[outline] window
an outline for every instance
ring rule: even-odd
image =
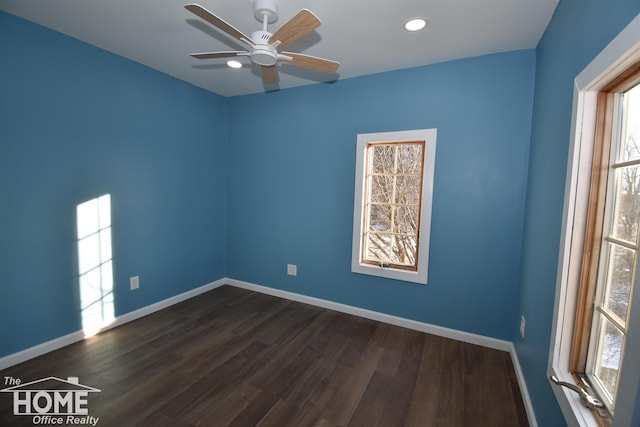
[[[636,85],[640,78],[640,66],[636,65],[627,72],[600,91],[597,102],[596,127],[591,185],[591,194],[587,217],[590,224],[587,229],[583,253],[584,265],[581,276],[572,357],[571,372],[577,375],[585,375],[610,413],[614,412],[619,379],[627,333],[627,326],[636,273],[638,245],[638,225],[640,221],[640,85]]]
[[[418,283],[427,283],[427,274],[433,178],[435,158],[436,129],[358,135],[352,266],[352,271]]]
[[[366,150],[366,165],[363,238],[361,258],[362,263],[417,271],[418,238],[421,198],[422,176],[424,153],[424,141],[402,142],[368,143]]]
[[[83,329],[87,336],[95,334],[103,327],[114,320],[114,306],[111,235],[110,195],[108,194],[77,205],[77,233],[78,261],[81,313]]]
[[[628,339],[629,331],[640,328],[640,294],[635,283],[640,277],[637,270],[639,241],[638,225],[640,220],[640,45],[640,16],[622,32],[576,77],[573,116],[572,143],[570,147],[554,322],[549,362],[549,375],[585,388],[605,404],[605,409],[590,410],[581,405],[577,394],[558,386],[552,388],[569,424],[591,426],[601,425],[628,426],[634,416],[640,373],[636,361],[640,359],[640,341]]]

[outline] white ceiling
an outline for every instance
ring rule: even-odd
[[[228,68],[225,59],[200,60],[189,57],[190,52],[245,50],[244,46],[182,7],[192,1],[198,3],[246,34],[262,28],[254,16],[253,0],[0,0],[0,9],[86,42],[226,97],[347,78],[486,54],[536,47],[556,7],[559,0],[278,0],[279,20],[269,26],[269,31],[274,32],[302,8],[310,9],[321,19],[322,25],[312,33],[288,46],[286,50],[338,61],[341,65],[337,75],[328,75],[287,64],[279,65],[281,82],[275,88],[263,86],[259,67],[251,64],[248,58],[240,58],[247,65],[239,70]],[[403,24],[412,17],[422,17],[428,20],[427,28],[411,34],[403,29]]]

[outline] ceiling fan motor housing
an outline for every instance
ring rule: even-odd
[[[252,61],[258,65],[267,66],[272,66],[276,64],[278,60],[278,55],[276,49],[269,44],[269,39],[271,38],[272,34],[266,31],[254,31],[251,37],[255,45],[251,50],[250,56]]]

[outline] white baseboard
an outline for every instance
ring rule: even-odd
[[[528,419],[530,427],[538,427],[537,421],[535,415],[532,402],[530,397],[524,376],[514,344],[510,342],[510,350],[509,350],[516,375],[520,388]]]
[[[73,333],[60,337],[10,355],[0,358],[0,370],[2,370],[47,353],[77,342],[83,340],[85,336],[83,331],[78,331]]]
[[[136,310],[117,317],[114,321],[100,330],[102,332],[116,327],[140,318],[216,288],[225,284],[225,280],[221,279],[191,290]],[[81,330],[49,341],[10,355],[0,358],[0,370],[2,370],[39,356],[85,339],[85,333]]]

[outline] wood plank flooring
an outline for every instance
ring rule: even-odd
[[[22,384],[51,376],[60,378],[79,377],[79,383],[102,390],[88,396],[89,415],[100,419],[97,426],[204,426],[319,427],[342,426],[382,427],[407,426],[529,426],[509,353],[502,352],[228,286],[224,286],[112,330],[0,372],[0,381],[5,377],[20,378]],[[12,393],[0,393],[0,426],[33,425],[32,416],[13,416]]]

